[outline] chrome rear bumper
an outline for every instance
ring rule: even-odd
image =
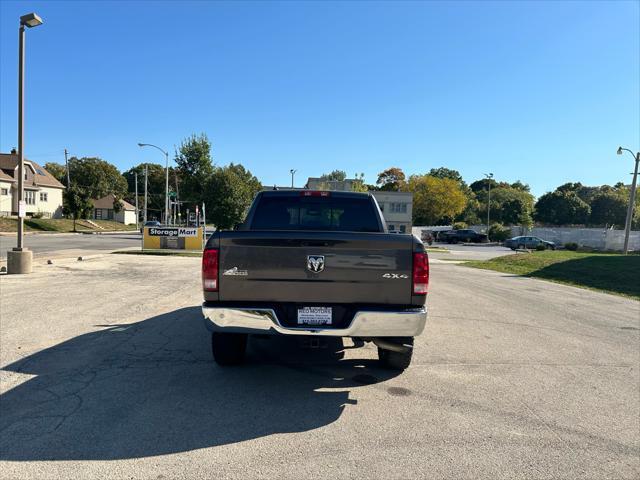
[[[274,310],[266,308],[241,308],[213,307],[203,304],[202,309],[206,327],[211,331],[220,331],[238,333],[330,336],[343,337],[412,337],[420,335],[424,329],[427,315],[426,307],[397,311],[358,311],[347,328],[340,329],[332,328],[305,326],[293,328],[282,326]]]

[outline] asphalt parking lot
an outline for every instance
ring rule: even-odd
[[[199,258],[105,255],[80,262],[59,260],[48,266],[38,263],[32,276],[0,276],[0,477],[5,478],[442,478],[639,478],[640,466],[640,301],[438,261],[432,264],[428,326],[417,342],[413,365],[401,375],[377,368],[373,346],[357,348],[349,341],[328,343],[317,349],[307,349],[295,339],[252,339],[247,365],[223,370],[211,362],[208,337],[200,316]]]

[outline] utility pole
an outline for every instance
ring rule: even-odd
[[[66,148],[64,150],[65,160],[66,170],[67,184],[67,188],[70,188],[70,175],[68,161],[68,152]]]
[[[178,180],[177,169],[174,169],[175,186],[176,190],[175,203],[176,201],[176,218],[178,219],[178,223],[180,223],[180,204],[179,199]]]
[[[145,178],[144,199],[144,223],[146,224],[148,219],[147,214],[147,195],[148,175],[148,165],[145,165]]]
[[[488,173],[490,174],[485,174],[483,175],[487,178],[488,184],[488,192],[487,213],[487,240],[489,240],[490,218],[490,198],[491,184],[491,180],[493,177],[493,173]]]
[[[136,227],[139,228],[139,217],[138,196],[138,186],[137,173],[138,172],[134,171],[135,191],[135,199],[136,219]]]
[[[623,251],[624,255],[628,254],[629,241],[631,226],[633,218],[633,214],[638,172],[640,160],[640,152],[634,153],[630,150],[625,148],[619,147],[616,154],[621,155],[623,151],[627,151],[634,157],[635,165],[632,183],[630,191],[630,196],[625,223],[625,231]]]

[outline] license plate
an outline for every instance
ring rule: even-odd
[[[315,326],[324,325],[331,325],[332,321],[332,307],[304,307],[298,309],[298,325],[311,325]]]

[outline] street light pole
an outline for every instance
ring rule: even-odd
[[[41,18],[33,12],[20,17],[19,35],[18,96],[18,198],[17,246],[7,255],[7,272],[19,274],[31,273],[32,267],[32,252],[24,247],[24,217],[26,213],[26,206],[24,202],[24,97],[25,75],[25,30],[42,24]]]
[[[291,176],[291,188],[294,188],[294,176],[297,171],[298,170],[292,169],[290,170]]]
[[[640,160],[640,152],[634,153],[630,150],[625,148],[619,147],[617,151],[617,155],[622,155],[622,151],[627,151],[634,157],[635,165],[632,183],[630,193],[629,205],[628,206],[625,223],[625,231],[623,251],[625,255],[628,253],[629,240],[631,227],[633,216],[633,212],[635,201],[635,196],[637,181],[638,171]]]
[[[490,198],[491,184],[491,180],[493,177],[493,173],[488,173],[490,174],[485,174],[483,175],[487,178],[488,184],[488,192],[487,213],[487,240],[489,240],[490,218]]]
[[[148,165],[145,165],[145,179],[144,200],[144,224],[146,224],[148,219],[147,214],[147,203],[148,199],[147,195],[148,179]]]
[[[169,174],[168,170],[169,166],[168,152],[157,146],[152,144],[138,143],[138,146],[141,147],[149,146],[157,149],[162,152],[165,156],[166,161],[165,174],[165,206],[164,219],[165,219],[164,223],[167,224],[169,223],[169,195],[168,191],[169,179]]]

